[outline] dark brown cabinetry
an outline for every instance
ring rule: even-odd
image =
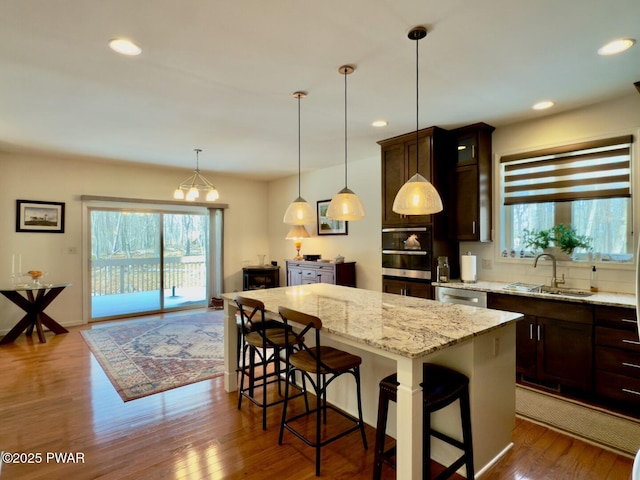
[[[280,272],[278,266],[257,266],[253,267],[243,267],[243,290],[245,291],[250,290],[279,287],[279,278]]]
[[[490,293],[488,299],[488,308],[524,313],[525,317],[516,324],[516,371],[521,380],[535,382],[561,390],[570,389],[591,394],[593,387],[592,375],[593,369],[593,307],[587,304],[559,301]]]
[[[451,133],[439,127],[430,127],[419,131],[417,136],[414,132],[377,142],[381,147],[382,209],[381,223],[384,230],[407,228],[424,227],[429,229],[431,239],[428,246],[423,246],[428,255],[430,265],[421,265],[419,277],[428,280],[435,277],[438,256],[448,256],[451,277],[459,276],[459,244],[450,238],[450,228],[448,222],[453,220],[453,203],[450,199],[449,190],[453,171],[455,167],[455,146]],[[418,172],[432,183],[440,195],[443,203],[444,211],[431,215],[400,215],[392,211],[394,199],[401,187]],[[407,275],[385,275],[383,279],[384,291],[406,295],[432,298],[431,285],[428,281],[417,281],[409,279],[418,278],[409,271]]]
[[[477,241],[486,242],[491,241],[492,221],[491,211],[492,181],[491,135],[495,128],[482,122],[461,128],[452,131],[457,144],[457,158],[452,187],[451,195],[454,206],[454,220],[449,224],[451,237],[463,241]]]
[[[382,226],[402,226],[418,224],[423,225],[432,222],[431,215],[419,216],[406,216],[398,214],[392,211],[393,202],[397,193],[404,183],[415,174],[419,173],[433,184],[441,195],[446,209],[450,207],[447,203],[447,176],[450,169],[453,151],[453,144],[449,131],[436,127],[419,130],[418,139],[419,144],[418,153],[419,157],[416,161],[416,133],[410,133],[378,142],[381,147],[382,203]]]
[[[287,260],[286,264],[287,270],[287,285],[292,286],[316,283],[325,283],[355,287],[356,285],[355,262],[347,262],[336,264],[320,262]]]
[[[385,277],[382,282],[383,286],[383,292],[387,293],[431,299],[433,299],[431,282],[417,281]]]
[[[599,399],[611,403],[634,408],[636,412],[640,402],[640,343],[638,336],[636,313],[634,309],[621,307],[603,306],[597,305],[595,309],[596,340],[595,345],[595,393]]]

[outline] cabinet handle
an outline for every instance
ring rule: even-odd
[[[639,392],[632,390],[624,388],[622,388],[622,391],[626,393],[629,393],[640,396],[640,392]]]
[[[474,144],[472,144],[472,158],[476,159],[475,158],[476,156],[476,145]]]
[[[635,345],[640,345],[640,342],[636,341],[635,341],[624,339],[623,338],[622,343],[625,343]]]
[[[533,324],[530,324],[529,327],[529,332],[530,340],[533,340]]]
[[[538,325],[537,328],[537,340],[540,341],[541,341],[541,325]]]
[[[622,362],[622,365],[628,367],[639,368],[640,370],[640,365],[638,365],[626,362]]]
[[[476,232],[476,221],[473,221],[472,224],[472,232],[475,236]]]
[[[627,323],[631,323],[635,324],[638,322],[634,319],[628,319],[622,318],[621,321]]]

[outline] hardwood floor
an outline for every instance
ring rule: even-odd
[[[0,346],[0,450],[7,452],[42,453],[41,462],[21,465],[3,463],[0,475],[1,480],[62,479],[272,479],[314,479],[314,451],[291,435],[286,435],[283,447],[277,444],[280,407],[269,409],[267,432],[261,430],[261,410],[247,402],[237,411],[237,395],[224,392],[222,377],[123,403],[79,334],[80,328],[71,328],[68,334],[54,336],[48,332],[46,345],[23,335],[13,344]],[[503,459],[480,478],[489,480],[502,479],[522,480],[563,479],[626,480],[630,478],[632,459],[606,451],[523,420],[518,420],[514,432],[514,446]],[[322,478],[339,479],[370,479],[372,474],[374,429],[367,428],[369,451],[363,451],[360,435],[354,434],[323,448]],[[73,457],[79,463],[62,463],[46,457],[46,452],[78,452],[85,458]],[[385,466],[383,479],[395,478],[395,472]]]

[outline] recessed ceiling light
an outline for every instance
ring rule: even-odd
[[[143,51],[140,47],[131,41],[123,38],[118,38],[110,40],[109,45],[110,48],[118,53],[129,56],[134,56],[138,55]]]
[[[384,127],[388,125],[388,122],[385,120],[377,120],[373,122],[372,121],[372,126],[377,127]]]
[[[547,100],[545,101],[541,101],[535,104],[531,107],[535,110],[542,110],[547,109],[553,106],[555,102]]]
[[[598,54],[606,56],[607,55],[612,55],[620,53],[630,48],[635,43],[635,39],[624,38],[622,39],[617,39],[610,42],[603,46],[598,50]]]

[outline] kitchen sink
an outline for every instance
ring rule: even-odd
[[[589,297],[593,295],[593,293],[588,291],[576,290],[570,289],[554,288],[546,286],[541,287],[541,293],[545,293],[549,294],[566,296],[577,297]]]
[[[502,288],[505,290],[535,293],[542,293],[574,297],[588,297],[593,295],[593,292],[572,289],[556,288],[540,284],[533,284],[521,282],[513,282]]]

